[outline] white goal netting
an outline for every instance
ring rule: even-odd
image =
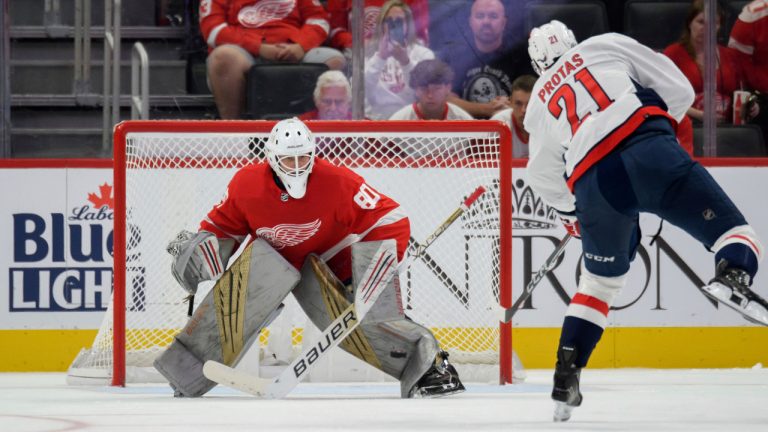
[[[402,296],[408,317],[431,328],[461,374],[478,364],[487,376],[477,379],[493,381],[510,372],[503,371],[510,346],[508,328],[500,339],[500,327],[494,311],[501,295],[507,295],[510,265],[501,266],[500,249],[509,248],[511,232],[502,235],[500,220],[511,221],[511,214],[502,215],[499,206],[503,171],[512,169],[502,163],[504,155],[509,155],[502,126],[494,122],[447,122],[418,125],[413,122],[366,122],[310,122],[318,144],[318,156],[358,172],[373,187],[397,200],[410,216],[412,241],[421,242],[481,184],[488,190],[401,275]],[[109,307],[125,311],[125,365],[128,381],[151,381],[151,363],[187,321],[188,304],[184,302],[185,293],[170,274],[171,256],[166,253],[166,245],[181,228],[196,231],[200,221],[221,198],[232,175],[239,167],[264,160],[263,148],[272,122],[125,122],[116,135],[116,200],[125,203],[125,220],[116,212],[115,229],[125,230],[124,261],[116,253],[115,272],[125,272],[125,298],[115,298]],[[116,366],[113,360],[113,310],[109,310],[90,350],[83,350],[70,369],[70,377],[111,377]],[[266,351],[276,337],[289,338],[291,351],[298,354],[308,321],[294,302],[289,302],[283,316],[260,335],[260,347]],[[118,186],[124,172],[125,193],[123,197]],[[205,287],[195,296],[198,301],[205,296]],[[116,235],[115,249],[121,248]]]

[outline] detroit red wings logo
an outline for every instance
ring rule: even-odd
[[[281,20],[289,15],[296,5],[296,0],[263,0],[253,5],[242,8],[238,13],[238,20],[243,27],[253,28],[257,28],[272,21]]]
[[[266,227],[257,229],[256,236],[264,239],[277,250],[281,249],[288,246],[295,246],[302,243],[310,238],[318,232],[322,222],[318,219],[305,224],[280,224],[270,228]]]

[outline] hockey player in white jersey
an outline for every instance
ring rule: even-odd
[[[530,135],[530,158],[526,169],[530,185],[548,204],[557,209],[569,234],[581,238],[584,258],[578,289],[566,312],[558,348],[552,397],[556,403],[555,421],[566,421],[582,400],[579,385],[580,370],[584,368],[606,325],[609,309],[623,285],[640,240],[638,212],[653,213],[686,231],[715,254],[715,276],[703,289],[708,296],[739,312],[751,321],[768,326],[768,302],[749,289],[764,251],[755,233],[730,199],[704,168],[689,157],[675,139],[675,129],[695,97],[689,82],[670,60],[626,36],[611,33],[593,37],[578,44],[570,30],[561,22],[553,21],[531,31],[528,51],[539,77],[533,89],[524,124]]]

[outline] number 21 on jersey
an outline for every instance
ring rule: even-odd
[[[548,104],[548,110],[556,119],[560,118],[564,110],[571,129],[571,134],[574,135],[578,129],[582,121],[586,119],[591,113],[587,113],[583,118],[578,118],[576,94],[574,90],[570,84],[566,83],[557,88],[554,92]],[[598,106],[598,111],[601,111],[609,106],[613,102],[605,92],[588,69],[584,68],[574,74],[574,79],[580,83]]]

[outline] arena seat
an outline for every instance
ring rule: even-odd
[[[609,28],[607,11],[604,2],[595,0],[576,0],[572,1],[536,1],[526,4],[524,10],[526,35],[533,28],[550,21],[556,19],[567,25],[574,33],[578,41],[582,41],[592,36],[608,32]]]
[[[625,4],[624,21],[624,33],[641,43],[659,52],[680,38],[688,11],[690,7],[690,1],[660,1],[646,0],[640,1],[630,0]]]
[[[287,118],[310,111],[314,108],[313,93],[318,76],[329,69],[325,64],[312,63],[288,64],[277,63],[273,64],[256,64],[247,73],[245,117],[251,119],[265,119],[274,120]]]
[[[717,127],[717,141],[716,156],[721,157],[763,157],[767,155],[766,148],[766,144],[761,129],[756,125],[749,124],[740,126],[728,125],[721,125]],[[694,155],[698,157],[703,156],[703,129],[699,126],[693,128],[694,144]]]

